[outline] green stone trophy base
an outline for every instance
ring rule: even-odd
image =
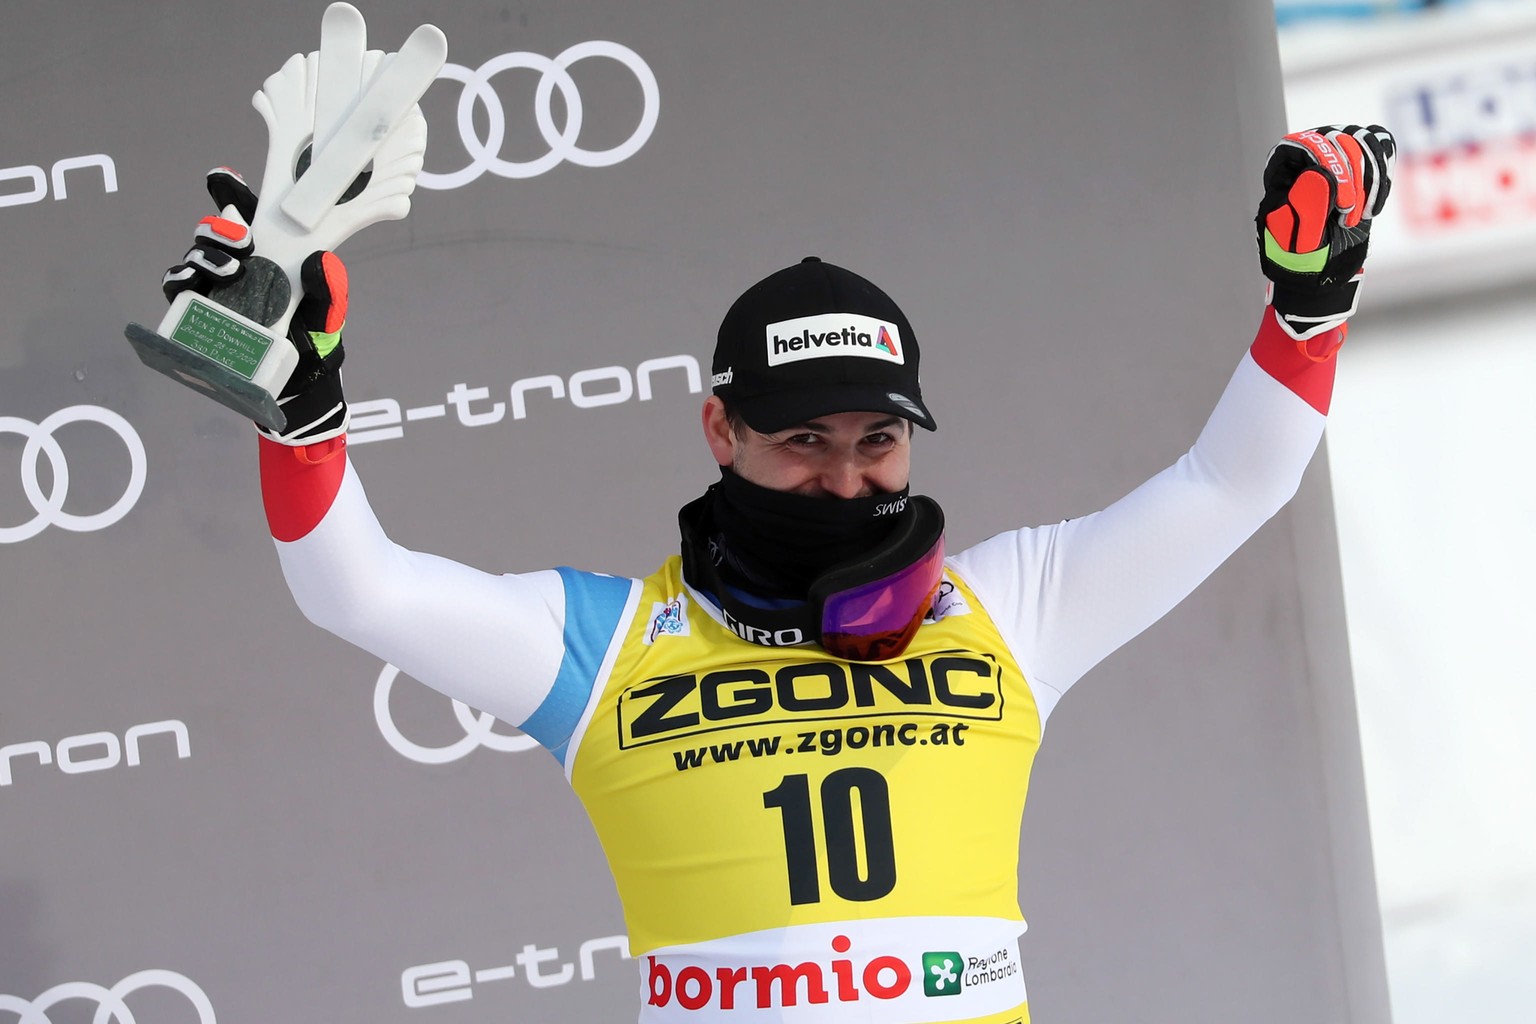
[[[212,290],[207,297],[188,291],[178,295],[156,332],[134,322],[126,326],[125,335],[145,365],[198,390],[227,407],[275,431],[283,430],[287,421],[275,397],[297,363],[297,352],[289,341],[269,329],[284,313],[293,289],[279,266],[260,257],[249,257],[240,280],[229,286]]]

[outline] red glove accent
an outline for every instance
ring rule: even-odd
[[[201,219],[198,223],[209,228],[213,232],[226,239],[237,244],[244,242],[250,231],[249,226],[218,216],[208,216]]]
[[[334,333],[340,331],[345,324],[349,300],[349,278],[344,264],[333,252],[325,251],[321,258],[321,270],[329,293],[330,301],[322,329],[326,333]]]
[[[1301,173],[1287,193],[1287,205],[1276,208],[1265,219],[1265,226],[1278,243],[1289,252],[1308,253],[1322,247],[1331,209],[1330,187],[1327,178],[1317,171],[1308,170]]]

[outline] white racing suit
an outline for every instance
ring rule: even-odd
[[[285,577],[307,617],[438,690],[528,732],[556,756],[594,823],[616,880],[640,977],[640,1021],[816,1024],[1028,1021],[1017,943],[1024,926],[1016,894],[1018,837],[1032,759],[1051,708],[1078,678],[1177,604],[1292,496],[1320,438],[1330,396],[1338,331],[1301,345],[1281,332],[1270,311],[1194,446],[1175,463],[1103,511],[1066,522],[1002,533],[946,559],[946,577],[929,616],[902,658],[871,664],[840,662],[813,645],[771,647],[745,642],[728,628],[718,607],[683,581],[676,556],[641,581],[564,569],[498,576],[393,544],[380,528],[340,441],[295,450],[262,440],[263,494]]]

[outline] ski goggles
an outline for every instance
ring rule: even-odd
[[[915,505],[910,523],[875,554],[856,563],[831,570],[812,585],[809,595],[812,607],[819,607],[819,644],[834,657],[851,661],[880,661],[900,657],[931,610],[933,598],[942,581],[945,552],[942,514],[932,500],[920,496],[910,499]]]
[[[901,525],[871,553],[832,568],[811,583],[805,604],[792,607],[763,607],[746,600],[725,581],[691,525],[700,503],[685,507],[680,516],[684,539],[684,577],[718,601],[732,630],[745,640],[767,646],[793,645],[814,639],[832,656],[847,661],[882,661],[900,657],[931,610],[933,599],[942,581],[944,557],[944,516],[938,504],[927,496],[912,496]]]

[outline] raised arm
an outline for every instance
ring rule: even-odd
[[[1175,463],[1102,512],[1050,526],[1002,533],[956,556],[954,566],[975,586],[1014,643],[1023,666],[1048,704],[1100,660],[1166,614],[1293,496],[1320,439],[1332,392],[1336,355],[1355,307],[1370,218],[1379,212],[1388,192],[1393,141],[1383,129],[1319,129],[1287,137],[1271,154],[1258,220],[1261,264],[1272,285],[1270,302],[1254,341],[1192,448]]]
[[[348,298],[346,269],[333,253],[318,250],[303,261],[299,283],[302,293],[287,333],[299,360],[276,400],[286,420],[280,429],[258,426],[263,501],[285,577],[301,610],[313,622],[394,665],[425,684],[526,731],[554,750],[562,747],[580,713],[631,590],[630,581],[563,570],[495,576],[443,558],[407,550],[389,540],[379,524],[347,456],[345,435],[349,418],[339,370],[345,354],[341,339]],[[238,176],[223,167],[209,174],[209,189],[221,211],[201,223],[193,249],[163,279],[167,296],[237,281],[253,248],[250,228],[258,199]]]
[[[1279,329],[1273,310],[1266,310],[1262,326],[1193,447],[1179,460],[1103,511],[1053,525],[1001,533],[958,555],[953,564],[976,589],[1012,641],[1031,682],[1061,694],[1096,663],[1155,622],[1192,591],[1292,496],[1321,436],[1334,376],[1333,353],[1313,362],[1298,347],[1325,348],[1335,343],[1333,332],[1300,344]]]
[[[387,538],[347,457],[343,437],[305,446],[288,446],[264,437],[259,442],[263,501],[285,579],[300,610],[310,621],[402,669],[421,682],[515,726],[527,723],[551,692],[565,654],[566,591],[559,573],[548,571],[519,575],[493,575],[444,558],[405,549]]]

